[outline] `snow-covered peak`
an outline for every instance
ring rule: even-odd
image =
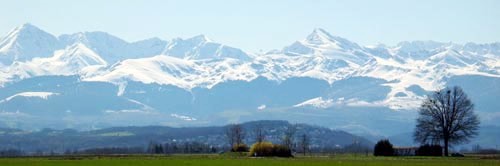
[[[283,53],[289,55],[319,54],[351,54],[355,52],[364,52],[364,49],[357,44],[348,40],[347,39],[332,35],[323,29],[317,28],[303,40],[294,42],[294,43],[288,46],[283,49]]]
[[[323,44],[331,42],[331,39],[334,37],[331,35],[323,29],[319,28],[315,28],[312,33],[307,36],[306,40],[308,43],[315,44]]]
[[[332,66],[328,64],[335,64],[333,68],[349,67],[356,67],[362,65],[374,57],[369,53],[369,52],[355,43],[343,38],[331,35],[323,29],[317,28],[309,35],[303,40],[294,42],[294,43],[288,46],[283,48],[282,53],[289,56],[304,56],[302,57],[317,59],[315,58],[324,59],[320,61],[327,63],[321,66],[329,66],[330,70]]]
[[[57,51],[56,51],[52,57],[42,58],[35,58],[32,60],[24,62],[17,62],[17,61],[7,68],[7,78],[12,81],[27,78],[39,76],[56,75],[88,75],[99,74],[94,69],[107,66],[108,65],[106,61],[102,59],[99,55],[81,43],[78,43]]]
[[[328,47],[334,49],[340,49],[349,50],[360,49],[359,45],[344,38],[332,35],[325,30],[320,28],[315,28],[311,34],[309,34],[303,42],[313,46],[315,45],[319,46]]]
[[[107,65],[107,62],[103,59],[96,53],[83,44],[81,43],[77,43],[68,47],[67,47],[63,53],[56,54],[53,58],[57,59],[62,62],[72,63],[74,65],[78,65],[75,67],[80,67],[78,68],[94,65]]]
[[[131,80],[148,83],[168,84],[188,89],[196,87],[210,87],[229,80],[242,80],[249,81],[258,77],[264,77],[270,80],[282,81],[296,77],[309,77],[324,80],[330,83],[351,77],[369,77],[392,81],[387,85],[394,89],[388,96],[400,96],[400,92],[408,94],[404,88],[412,84],[417,84],[427,90],[442,84],[444,78],[451,75],[468,74],[499,75],[500,71],[499,57],[500,43],[482,44],[468,43],[464,45],[426,41],[403,42],[393,47],[382,45],[362,47],[346,39],[332,35],[323,29],[318,28],[302,40],[297,41],[280,50],[271,51],[263,55],[253,56],[239,49],[215,42],[204,35],[200,35],[185,39],[179,38],[170,41],[154,38],[133,42],[128,42],[105,32],[83,32],[67,35],[61,35],[58,39],[28,23],[15,29],[2,39],[2,49],[21,51],[32,47],[33,43],[55,43],[60,43],[61,47],[50,47],[42,45],[38,48],[51,50],[47,56],[38,56],[38,54],[25,54],[35,58],[23,61],[15,60],[17,54],[0,54],[0,58],[11,57],[12,64],[0,67],[0,84],[31,77],[47,75],[80,75],[82,80],[101,81],[119,83]]]
[[[128,42],[125,41],[119,38],[105,32],[100,32],[81,32],[69,35],[63,35],[59,36],[59,40],[66,46],[72,45],[80,43],[86,46],[91,49],[98,54],[109,63],[114,63],[128,58],[130,58],[126,56],[128,53],[127,49]]]
[[[198,46],[202,45],[206,43],[216,43],[210,39],[206,36],[202,34],[201,35],[197,35],[192,37],[183,39],[184,38],[176,38],[171,41],[172,45],[171,46],[174,44],[180,45],[181,44],[192,46]]]
[[[18,35],[24,33],[41,33],[46,32],[35,26],[29,23],[25,23],[21,25],[17,27],[16,27],[8,33],[11,34],[16,34]]]
[[[61,42],[66,44],[67,45],[73,44],[74,43],[79,42],[90,45],[98,43],[102,43],[106,45],[107,46],[113,46],[118,44],[121,45],[125,45],[127,42],[117,37],[105,32],[97,31],[93,31],[95,32],[80,32],[68,35],[62,35],[58,37],[60,38]]]
[[[55,50],[60,48],[57,38],[33,25],[27,23],[15,28],[8,33],[0,42],[0,62],[5,65],[9,65],[16,61],[25,61],[33,59],[35,57],[47,57],[53,54]]]
[[[14,28],[11,32],[14,33],[18,33],[27,32],[32,31],[30,32],[44,31],[39,28],[29,23],[25,23],[19,26]]]

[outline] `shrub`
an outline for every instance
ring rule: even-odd
[[[416,154],[418,156],[441,156],[443,155],[442,151],[442,147],[439,145],[432,145],[426,144],[421,146],[417,149]]]
[[[274,144],[273,149],[274,156],[281,157],[292,157],[292,155],[291,151],[287,146],[283,145],[275,145]]]
[[[394,154],[394,150],[393,145],[388,141],[390,140],[382,140],[378,141],[374,148],[374,156],[393,156]]]
[[[269,142],[260,142],[252,145],[249,155],[254,156],[272,156],[273,150],[273,144]]]
[[[273,145],[272,143],[268,142],[259,142],[261,143],[257,143],[253,144],[250,150],[249,155],[252,156],[267,157],[271,156],[284,157],[292,157],[291,151],[288,147],[281,145]]]
[[[234,145],[231,150],[233,152],[248,152],[249,149],[247,145],[245,144],[237,144],[239,145]]]

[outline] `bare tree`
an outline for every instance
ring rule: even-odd
[[[232,124],[228,126],[226,132],[226,136],[228,140],[228,142],[231,148],[235,145],[238,145],[243,144],[244,134],[244,132],[242,126],[238,124]]]
[[[235,142],[235,132],[234,134],[233,129],[236,124],[232,124],[228,125],[225,132],[226,138],[228,142],[230,148],[232,148]]]
[[[235,143],[238,145],[243,144],[243,142],[245,135],[244,131],[241,125],[236,125],[234,129],[235,137]]]
[[[256,125],[254,129],[255,139],[256,143],[260,143],[264,141],[265,139],[265,132],[263,128],[262,123],[261,125],[260,123]]]
[[[430,96],[424,100],[419,111],[419,116],[417,120],[416,128],[414,134],[414,140],[423,144],[428,143],[434,143],[443,141],[444,146],[445,156],[448,156],[448,150],[449,144],[456,144],[465,143],[478,134],[479,123],[479,118],[474,112],[474,105],[460,87],[454,86],[456,87],[442,89],[435,92]]]
[[[300,137],[300,141],[299,144],[304,156],[305,156],[308,150],[309,150],[309,146],[310,142],[308,135],[305,133]]]
[[[284,146],[285,146],[291,150],[293,149],[294,139],[297,128],[297,126],[295,125],[290,125],[292,124],[288,125],[287,125],[285,129],[283,139],[282,141]]]

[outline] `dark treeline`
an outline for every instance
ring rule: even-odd
[[[188,154],[205,153],[216,153],[223,149],[222,148],[202,143],[196,142],[187,142],[179,143],[175,142],[167,143],[162,143],[164,144],[158,143],[150,142],[145,152],[151,154],[163,154],[184,153]]]
[[[25,155],[26,154],[22,151],[17,149],[3,149],[5,150],[0,150],[0,156],[8,157],[21,156]]]
[[[98,148],[76,149],[68,149],[63,152],[57,151],[44,151],[38,150],[34,152],[25,152],[21,150],[17,149],[8,149],[0,150],[0,156],[6,157],[23,156],[40,156],[63,155],[101,155],[124,154],[183,154],[181,153],[190,154],[200,154],[217,153],[221,152],[224,148],[219,147],[197,142],[185,142],[179,143],[175,142],[163,143],[155,143],[151,141],[147,147],[102,147]]]

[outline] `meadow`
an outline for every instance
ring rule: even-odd
[[[470,156],[457,158],[455,157],[378,157],[358,155],[322,156],[299,156],[292,158],[256,158],[220,155],[174,155],[164,156],[142,155],[129,155],[125,156],[63,156],[41,157],[27,157],[5,158],[0,158],[0,165],[3,166],[116,166],[161,166],[166,165],[179,166],[190,165],[203,166],[252,166],[256,165],[263,166],[323,166],[329,165],[348,166],[380,166],[384,165],[427,166],[500,166],[500,156]]]

